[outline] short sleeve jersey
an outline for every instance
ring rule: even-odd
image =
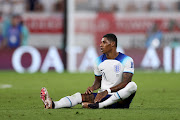
[[[122,75],[125,71],[126,72],[134,74],[134,63],[132,58],[124,54],[120,53],[119,54],[115,59],[107,59],[105,54],[102,55],[97,58],[94,65],[94,74],[97,76],[102,76],[101,87],[102,88],[98,91],[101,92],[105,90],[115,86],[122,82]]]

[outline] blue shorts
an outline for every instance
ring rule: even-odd
[[[122,100],[106,107],[104,108],[129,108],[130,106],[130,102],[131,104],[132,100],[134,97],[136,93],[137,92],[134,93],[127,98],[128,99]],[[102,102],[109,98],[111,95],[107,95],[107,96],[103,98],[100,102]],[[94,97],[96,97],[97,93],[93,93]]]

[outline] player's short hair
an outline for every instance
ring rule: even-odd
[[[117,39],[116,35],[115,35],[111,33],[104,35],[103,38],[106,37],[108,40],[116,42],[115,43],[116,48],[117,46]]]

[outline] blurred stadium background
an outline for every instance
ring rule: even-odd
[[[94,59],[100,54],[99,45],[102,36],[107,33],[113,33],[117,35],[118,39],[118,50],[130,56],[134,59],[136,69],[151,70],[162,70],[166,72],[170,72],[174,71],[178,73],[180,72],[180,23],[180,0],[108,0],[0,0],[0,70],[14,70],[21,73],[28,72],[33,73],[39,71],[46,72],[50,69],[54,69],[60,73],[66,70],[70,72],[81,72],[92,71],[93,63]],[[9,46],[3,41],[7,41],[8,37],[8,29],[14,16],[19,16],[27,29],[26,34],[21,31],[22,40],[21,44],[13,48]],[[14,38],[9,41],[11,42],[15,41]]]

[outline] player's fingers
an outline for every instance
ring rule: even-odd
[[[89,87],[90,94],[93,93],[93,88],[91,87]]]
[[[86,89],[88,90],[84,93],[87,94],[91,94],[92,93],[90,89]]]
[[[88,92],[89,94],[93,94],[91,93],[93,92],[90,88]]]
[[[86,94],[88,94],[89,88],[90,87],[88,87],[85,93]]]
[[[92,93],[94,91],[90,89],[90,93]]]
[[[89,94],[88,90],[87,92],[86,90],[85,94]]]

